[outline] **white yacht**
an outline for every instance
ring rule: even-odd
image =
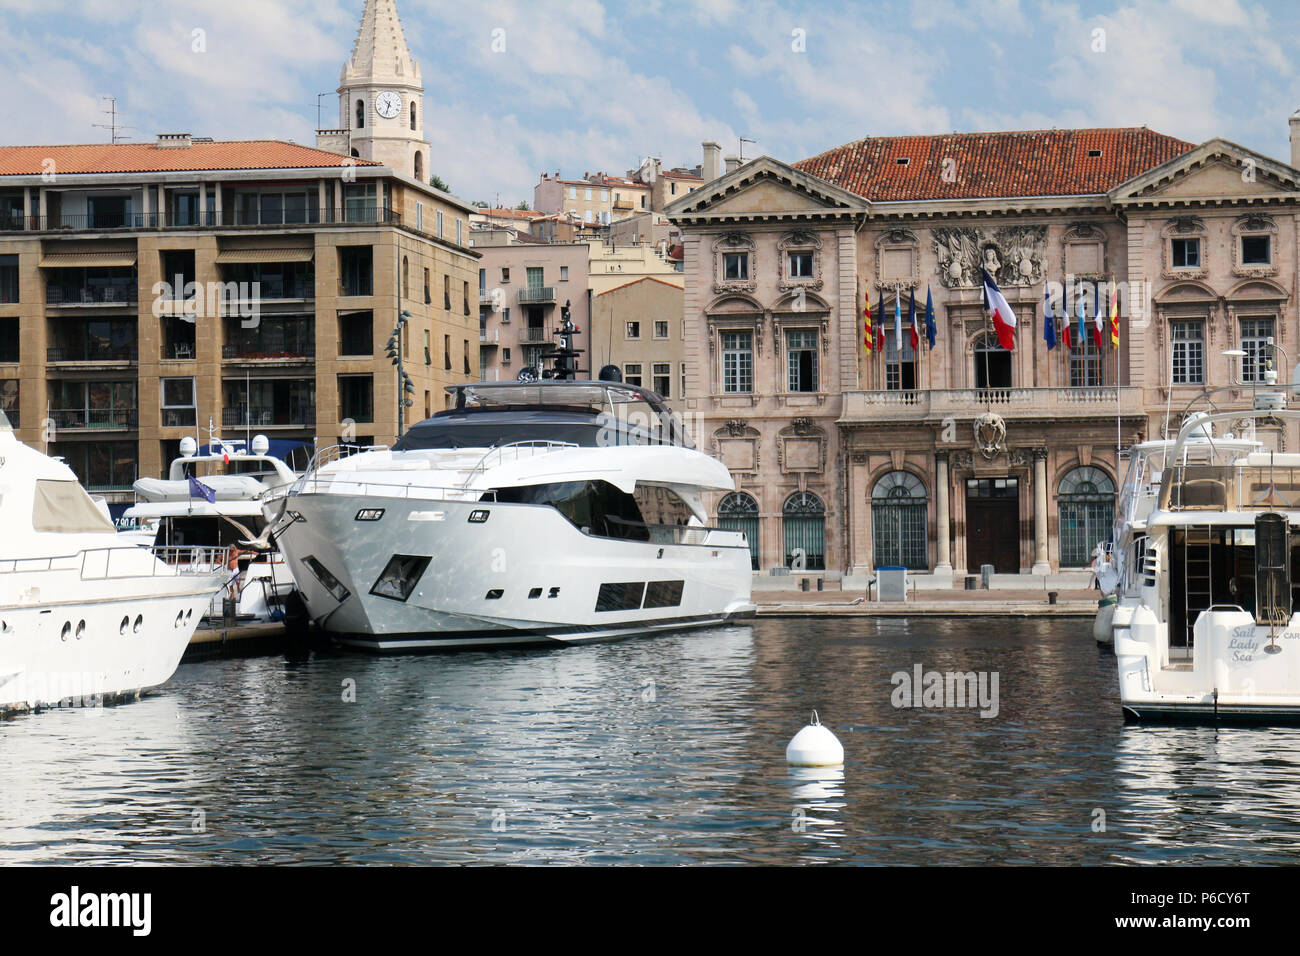
[[[1155,502],[1134,541],[1126,572],[1138,594],[1130,613],[1114,618],[1114,642],[1122,705],[1127,718],[1275,722],[1300,718],[1300,620],[1296,616],[1296,572],[1300,559],[1300,456],[1201,438],[1197,456],[1189,455],[1195,434],[1207,426],[1239,419],[1300,419],[1300,412],[1259,406],[1254,412],[1216,413],[1186,422],[1165,458]]]
[[[5,529],[5,544],[0,553],[0,711],[26,710],[72,700],[97,702],[133,695],[169,680],[214,592],[224,583],[224,576],[197,572],[194,561],[180,562],[175,552],[152,553],[121,538],[63,462],[46,456],[19,442],[0,412],[0,518]]]
[[[655,392],[614,381],[568,379],[562,358],[552,379],[450,386],[455,406],[415,425],[392,449],[324,449],[296,483],[264,503],[311,619],[343,643],[377,651],[588,642],[648,632],[718,624],[752,615],[750,554],[743,533],[709,527],[703,492],[734,489],[725,465],[690,446],[682,427]]]
[[[151,546],[172,548],[191,547],[219,548],[217,570],[224,570],[228,584],[214,596],[205,617],[220,619],[225,598],[234,598],[238,620],[263,622],[283,619],[286,599],[296,590],[292,575],[281,553],[272,546],[262,549],[248,545],[262,535],[265,523],[260,499],[264,494],[293,482],[298,476],[281,458],[269,454],[269,440],[259,434],[249,442],[213,438],[201,449],[192,436],[181,440],[181,455],[172,462],[166,479],[142,478],[133,483],[138,501],[124,512],[124,517],[157,528]]]
[[[1138,572],[1145,543],[1146,522],[1154,508],[1166,463],[1177,439],[1169,438],[1137,443],[1126,452],[1128,463],[1118,498],[1111,539],[1102,545],[1102,551],[1094,567],[1102,596],[1094,626],[1094,636],[1099,644],[1112,644],[1115,625],[1125,627],[1141,597],[1141,576]],[[1197,412],[1188,419],[1200,423],[1190,431],[1179,460],[1182,465],[1204,463],[1212,454],[1231,455],[1263,450],[1263,444],[1247,437],[1228,434],[1215,438],[1212,425],[1204,423],[1205,413]]]

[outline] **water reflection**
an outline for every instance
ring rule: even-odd
[[[187,664],[154,696],[95,715],[61,710],[0,723],[0,863],[261,862],[882,863],[1289,862],[1300,833],[1300,734],[1293,731],[1125,727],[1118,708],[1113,657],[1096,652],[1087,621],[783,620],[579,649],[388,658],[333,653]],[[890,674],[919,664],[929,670],[998,672],[999,716],[984,720],[975,709],[894,708]],[[784,748],[815,708],[846,748],[842,769],[787,768]]]

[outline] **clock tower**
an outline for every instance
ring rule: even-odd
[[[423,89],[419,64],[410,56],[394,0],[366,0],[358,34],[350,60],[343,67],[339,89],[340,126],[338,131],[318,131],[317,147],[382,163],[400,173],[427,184],[430,177],[429,162],[430,147],[424,136]]]

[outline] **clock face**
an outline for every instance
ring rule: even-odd
[[[383,91],[376,97],[375,106],[377,114],[386,119],[392,119],[398,116],[401,109],[401,98],[399,94],[393,91]]]

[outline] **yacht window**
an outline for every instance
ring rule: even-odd
[[[552,506],[577,528],[591,536],[648,541],[650,536],[635,498],[609,483],[597,480],[566,482],[497,489],[497,501]]]
[[[644,582],[601,583],[595,608],[596,612],[636,610],[640,608],[645,586]]]
[[[669,525],[686,525],[693,513],[688,505],[670,488],[652,485],[638,485],[635,489],[633,496],[645,522],[650,524]]]
[[[79,483],[74,480],[37,479],[33,504],[33,529],[38,532],[81,533],[114,532],[115,528],[110,520],[105,517]]]
[[[408,599],[432,559],[427,556],[395,555],[391,558],[371,589],[371,594],[405,602]]]

